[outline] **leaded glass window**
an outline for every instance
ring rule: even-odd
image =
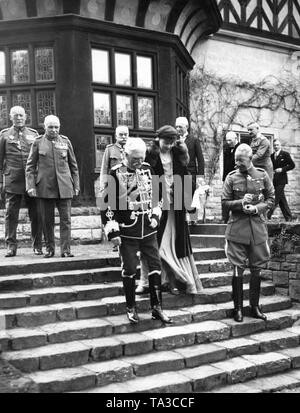
[[[55,114],[56,110],[55,107],[55,95],[54,91],[46,90],[48,91],[38,91],[36,95],[37,112],[38,118],[38,123],[39,125],[43,125],[45,117],[51,114]]]
[[[140,88],[147,88],[152,89],[153,87],[152,63],[152,58],[149,57],[137,56],[137,86]]]
[[[16,50],[11,52],[11,68],[12,82],[15,83],[29,83],[30,79],[29,64],[29,54],[28,50]]]
[[[153,98],[143,97],[139,97],[138,100],[138,118],[139,128],[142,129],[154,129],[154,107]]]
[[[131,74],[131,57],[129,54],[119,53],[115,53],[115,70],[116,84],[119,85],[126,86],[130,86],[132,85]]]
[[[94,122],[96,126],[111,126],[111,111],[110,94],[106,93],[94,93]]]
[[[132,102],[132,98],[131,96],[123,95],[117,95],[117,125],[125,125],[129,127],[133,127],[133,113]]]
[[[27,115],[26,124],[31,126],[32,122],[32,107],[31,96],[30,92],[17,92],[12,94],[12,106],[21,106],[24,108]]]
[[[101,167],[103,155],[105,150],[106,146],[112,142],[112,137],[109,135],[103,135],[97,134],[95,135],[96,153],[96,167]]]
[[[109,54],[107,50],[92,49],[92,69],[93,81],[95,82],[108,84],[109,82]]]
[[[7,96],[3,94],[1,95],[0,96],[0,130],[8,125],[8,113],[7,100]]]
[[[53,48],[48,48],[44,47],[46,48],[39,48],[35,49],[35,71],[36,81],[39,82],[43,82],[54,81],[55,76],[54,75],[54,57]]]
[[[0,84],[4,84],[6,81],[5,64],[5,53],[2,51],[0,51]]]

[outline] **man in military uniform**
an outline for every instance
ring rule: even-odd
[[[126,142],[129,135],[129,130],[127,126],[117,126],[115,133],[116,142],[113,144],[107,145],[104,152],[101,166],[100,177],[100,197],[106,185],[107,181],[107,177],[110,172],[111,168],[121,163],[124,158],[124,146]]]
[[[235,160],[238,169],[229,173],[226,178],[223,189],[222,198],[222,205],[230,211],[230,215],[225,234],[226,244],[225,251],[228,259],[233,266],[232,288],[234,307],[234,320],[238,322],[243,322],[243,274],[247,265],[251,270],[249,299],[250,303],[251,315],[256,318],[266,320],[266,316],[260,311],[259,304],[260,286],[261,282],[260,273],[265,264],[269,259],[268,233],[265,216],[266,210],[274,205],[275,193],[273,185],[268,175],[264,169],[254,167],[252,161],[253,152],[248,144],[240,144],[235,153]]]
[[[255,167],[259,167],[264,169],[268,174],[271,180],[273,179],[273,165],[271,159],[271,148],[269,140],[262,134],[260,132],[260,126],[255,122],[248,125],[248,131],[251,139],[250,146],[252,150],[253,154],[252,162]]]
[[[153,195],[152,170],[149,164],[144,163],[146,152],[146,146],[143,140],[139,138],[129,138],[124,149],[125,158],[122,163],[113,167],[108,178],[101,208],[102,219],[108,239],[115,245],[119,246],[122,263],[122,278],[126,300],[127,316],[131,323],[136,324],[139,320],[136,309],[135,294],[135,283],[136,269],[139,261],[136,253],[140,251],[149,268],[149,282],[150,302],[152,310],[152,318],[160,320],[164,323],[172,323],[171,319],[164,314],[162,310],[161,277],[161,263],[159,255],[156,234],[161,212],[160,205],[153,206]]]
[[[11,128],[2,130],[0,134],[0,194],[4,187],[5,194],[6,210],[5,219],[5,238],[8,250],[5,257],[12,257],[16,255],[17,249],[17,243],[16,234],[22,198],[24,198],[28,211],[31,223],[31,233],[33,244],[33,250],[35,255],[42,255],[42,229],[37,200],[31,198],[26,194],[25,179],[25,169],[27,160],[31,146],[38,136],[38,132],[25,126],[26,116],[24,108],[19,106],[13,106],[10,111],[10,118],[13,124]]]
[[[71,204],[73,196],[79,194],[79,179],[78,168],[71,142],[67,137],[59,134],[60,128],[60,121],[56,116],[50,115],[44,119],[45,134],[38,137],[32,146],[28,159],[26,169],[26,186],[29,196],[41,198],[40,199],[47,253],[43,257],[50,258],[54,256],[55,251],[54,230],[55,220],[54,211],[56,206],[59,212],[60,220],[60,235],[61,257],[73,257],[70,251],[71,231]]]

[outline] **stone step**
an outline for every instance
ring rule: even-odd
[[[109,306],[113,304],[118,306],[124,304],[124,298],[122,294],[121,283],[94,283],[87,285],[75,285],[59,287],[41,288],[19,292],[7,292],[0,294],[0,309],[9,309],[30,306],[38,306],[86,300],[103,299],[103,302]],[[231,286],[225,284],[224,286],[204,289],[198,294],[193,296],[189,295],[181,295],[176,297],[176,301],[181,304],[186,305],[222,302],[227,301],[231,299]],[[275,292],[275,288],[273,284],[268,281],[263,281],[261,291],[262,295],[270,295]],[[172,307],[175,303],[174,302],[175,297],[170,294],[165,294],[164,305]],[[247,298],[249,293],[249,286],[246,285],[244,291],[245,298]],[[147,300],[142,295],[139,299],[140,305],[144,305],[143,301]]]
[[[84,270],[98,268],[102,268],[116,266],[120,266],[120,260],[117,253],[109,253],[99,251],[98,257],[91,257],[87,256],[83,258],[79,257],[65,258],[54,257],[50,260],[36,256],[31,256],[31,262],[28,262],[27,258],[17,256],[12,258],[8,258],[0,262],[0,277],[10,275],[38,273],[45,273],[63,271],[79,270],[80,269]]]
[[[193,246],[193,255],[195,260],[200,261],[209,261],[214,260],[225,259],[226,257],[225,253],[224,248],[214,248],[216,247],[208,248],[194,248]]]
[[[89,270],[81,270],[65,271],[49,273],[18,275],[0,276],[0,290],[2,293],[11,291],[12,292],[20,291],[25,292],[26,290],[55,287],[61,287],[77,285],[90,285],[90,284],[118,282],[121,280],[121,267],[108,267]],[[223,273],[208,273],[200,274],[199,277],[204,288],[209,288],[227,285],[231,285],[232,276],[232,272],[227,272]],[[245,283],[249,281],[249,271],[246,270],[243,277]]]
[[[198,224],[194,225],[190,225],[189,228],[190,234],[198,234],[205,235],[203,234],[212,235],[224,235],[225,233],[226,228],[226,224]]]
[[[232,320],[224,319],[217,321],[204,321],[182,326],[170,326],[142,332],[133,332],[129,334],[117,334],[112,336],[88,339],[81,339],[67,343],[50,344],[18,351],[4,352],[1,357],[23,372],[31,372],[39,370],[49,370],[57,368],[74,367],[92,362],[109,360],[126,356],[131,356],[151,353],[153,351],[165,351],[205,343],[222,342],[229,339],[256,333],[252,336],[254,341],[261,342],[262,350],[278,346],[279,348],[299,345],[300,327],[291,327],[292,317],[284,313],[279,312],[272,314],[273,327],[276,320],[279,327],[289,327],[282,331],[269,332],[269,336],[265,333],[261,340],[257,333],[264,331],[268,328],[268,322],[246,317],[243,323],[237,323]]]
[[[88,319],[96,317],[102,317],[114,315],[121,315],[125,314],[125,300],[123,296],[121,297],[110,297],[99,300],[85,300],[41,306],[27,307],[12,309],[0,310],[0,323],[5,329],[9,330],[13,328],[27,328],[39,326],[45,324],[56,323],[60,321],[73,321],[77,319]],[[163,304],[165,309],[182,309],[186,307],[192,307],[192,311],[197,311],[200,304],[199,310],[208,316],[211,309],[215,310],[214,305],[218,305],[218,309],[225,309],[227,316],[231,316],[232,310],[231,293],[228,291],[225,295],[222,291],[214,297],[218,297],[218,301],[214,302],[212,307],[200,307],[204,304],[210,304],[209,299],[208,303],[199,303],[201,297],[197,297],[193,302],[193,298],[189,296],[171,296],[167,293],[163,294]],[[272,296],[261,297],[261,302],[264,311],[274,311],[288,308],[292,305],[290,298],[282,296],[270,295]],[[144,299],[137,297],[137,307],[139,312],[148,312],[150,306],[148,297]],[[244,296],[245,300],[244,304],[247,309],[248,304],[245,298],[249,295],[247,289]],[[193,306],[197,306],[193,310]],[[264,304],[268,305],[265,308]]]
[[[4,351],[20,350],[37,347],[44,345],[78,340],[92,338],[109,336],[113,334],[128,334],[132,332],[141,332],[162,327],[161,321],[151,319],[149,311],[139,313],[140,321],[137,326],[129,324],[125,314],[108,316],[99,318],[90,318],[88,324],[85,320],[79,319],[64,321],[59,321],[41,325],[37,327],[3,329],[0,333],[0,344]],[[191,323],[213,320],[221,320],[232,316],[232,302],[213,305],[205,304],[176,310],[168,309],[166,312],[173,320],[174,325],[184,325]],[[282,328],[290,320],[295,321],[300,315],[300,311],[287,310],[291,304],[289,300],[283,297],[270,296],[272,297],[263,297],[261,300],[263,311],[268,312],[270,318],[267,322],[267,329],[278,328]],[[244,314],[249,315],[249,305],[245,300],[244,305]],[[244,327],[238,325],[232,329],[241,332]],[[276,315],[281,311],[282,317],[278,319]]]
[[[214,248],[223,249],[224,251],[225,245],[225,240],[224,235],[206,235],[208,234],[203,235],[198,234],[196,235],[191,235],[190,237],[193,250],[193,252],[195,248]]]
[[[232,265],[228,262],[227,258],[220,259],[216,259],[207,261],[199,259],[197,255],[198,252],[196,248],[194,254],[196,267],[199,274],[213,272],[211,273],[222,272],[226,272],[232,270]]]
[[[247,354],[227,360],[214,362],[196,367],[182,369],[184,370],[166,372],[155,374],[144,377],[137,377],[121,383],[115,383],[101,386],[83,390],[86,393],[180,393],[194,393],[210,391],[219,387],[226,385],[232,385],[238,383],[245,383],[246,385],[248,380],[264,377],[271,373],[280,373],[289,374],[292,372],[294,357],[285,355],[281,352],[272,352],[268,353]],[[46,380],[46,374],[43,379]],[[34,375],[29,376],[34,378]]]
[[[29,378],[38,384],[40,392],[67,392],[86,389],[94,387],[102,387],[114,383],[122,382],[126,385],[129,380],[145,378],[147,376],[162,374],[167,372],[189,374],[188,370],[203,366],[208,366],[218,363],[217,368],[230,372],[233,381],[247,379],[249,374],[248,365],[246,371],[233,371],[233,362],[240,361],[241,356],[261,353],[265,351],[261,346],[266,341],[257,334],[256,339],[241,338],[225,340],[218,342],[203,344],[195,344],[187,347],[158,351],[147,354],[120,357],[119,359],[99,362],[91,362],[81,366],[62,369],[56,369],[44,371],[38,371],[28,374]],[[288,330],[281,330],[281,336],[287,338],[282,354],[287,355],[291,360],[291,367],[299,366],[300,350],[298,346],[299,338],[299,333],[294,333]],[[238,363],[237,367],[242,368],[242,363]]]

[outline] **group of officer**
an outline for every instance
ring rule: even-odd
[[[27,207],[31,223],[31,230],[34,254],[43,256],[42,245],[42,236],[44,235],[46,249],[45,258],[51,258],[55,254],[54,231],[55,220],[54,215],[54,208],[57,207],[60,215],[60,241],[62,257],[71,257],[70,245],[71,235],[71,201],[74,195],[79,195],[79,177],[77,164],[71,142],[66,136],[60,135],[60,122],[58,117],[51,115],[47,116],[44,121],[45,133],[40,136],[36,130],[26,127],[26,114],[24,108],[19,106],[13,106],[10,111],[11,127],[0,131],[0,192],[5,194],[6,211],[5,216],[5,238],[7,246],[7,251],[5,257],[14,257],[17,253],[17,229],[20,209],[23,199]]]

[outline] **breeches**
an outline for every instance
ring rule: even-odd
[[[254,246],[253,240],[249,245],[238,243],[228,240],[226,240],[225,248],[225,252],[228,259],[230,263],[234,266],[241,268],[245,268],[249,266],[252,269],[259,269],[264,268],[265,264],[270,258],[270,251],[269,246],[267,241]]]
[[[161,263],[159,255],[156,234],[154,234],[142,239],[137,239],[121,238],[122,242],[120,246],[120,251],[122,267],[122,277],[133,277],[136,273],[136,269],[139,263],[139,259],[137,255],[138,251],[140,251],[143,258],[146,262],[149,268],[149,274],[154,272],[161,273]]]

